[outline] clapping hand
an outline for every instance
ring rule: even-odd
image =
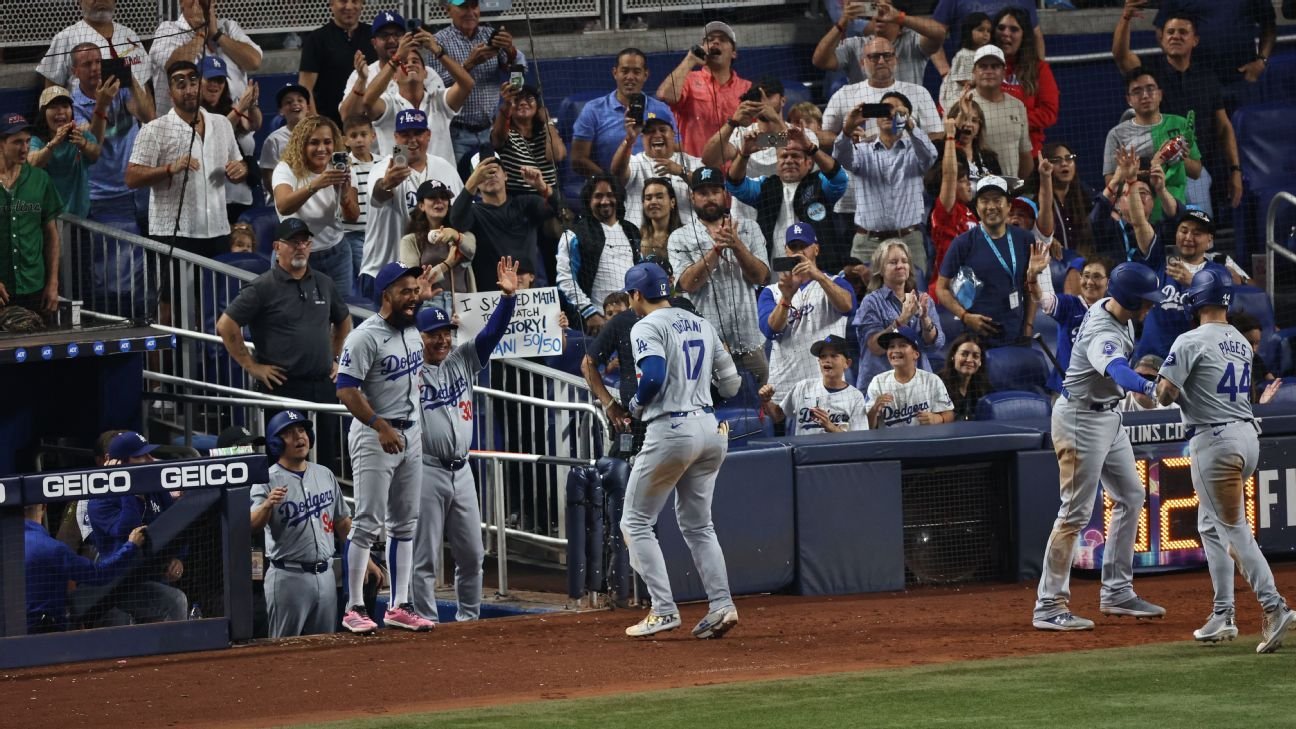
[[[356,51],[353,57],[353,66],[359,80],[367,82],[369,69],[367,60],[362,52]]]
[[[919,306],[917,291],[909,291],[904,296],[901,303],[901,309],[897,319],[904,325],[908,323],[913,317],[917,315]]]

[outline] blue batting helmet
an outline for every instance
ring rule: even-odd
[[[1148,301],[1156,305],[1164,300],[1159,281],[1155,272],[1146,265],[1135,262],[1124,262],[1114,268],[1110,275],[1107,294],[1125,309],[1134,310],[1140,309],[1143,301]]]
[[[273,416],[267,426],[266,437],[266,450],[271,459],[277,461],[282,455],[286,446],[280,434],[289,427],[299,425],[305,428],[309,442],[313,447],[314,439],[313,426],[303,413],[293,410],[285,410]]]
[[[656,263],[647,262],[635,265],[626,272],[624,279],[624,292],[629,293],[636,290],[648,300],[668,297],[670,293],[670,283],[666,272]]]
[[[1185,308],[1190,316],[1203,306],[1213,305],[1227,307],[1231,304],[1233,283],[1230,275],[1207,266],[1194,275],[1185,298]]]

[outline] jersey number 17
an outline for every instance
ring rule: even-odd
[[[703,362],[705,357],[705,341],[698,339],[691,339],[685,341],[682,346],[683,352],[685,359],[685,373],[688,380],[695,381],[699,379]]]

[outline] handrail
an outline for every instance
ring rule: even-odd
[[[1276,277],[1274,262],[1274,253],[1279,254],[1292,263],[1296,263],[1296,254],[1280,245],[1276,235],[1277,215],[1281,203],[1286,203],[1296,207],[1296,195],[1284,191],[1276,193],[1269,203],[1266,215],[1266,288],[1271,298],[1271,304],[1275,293]]]
[[[588,384],[582,377],[532,362],[524,359],[501,360],[518,369],[542,376],[574,386],[588,390]]]

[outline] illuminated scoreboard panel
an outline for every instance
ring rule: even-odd
[[[1139,513],[1134,553],[1134,568],[1147,569],[1200,566],[1206,563],[1198,532],[1198,499],[1192,485],[1190,457],[1183,455],[1185,449],[1181,445],[1154,449],[1141,448],[1137,451],[1151,450],[1165,452],[1137,457],[1136,467],[1147,496]],[[1080,543],[1074,562],[1075,568],[1098,569],[1101,565],[1105,535],[1110,525],[1115,503],[1100,491],[1090,523],[1082,530]],[[1245,483],[1244,501],[1246,517],[1254,535],[1256,531],[1256,480],[1254,476]]]

